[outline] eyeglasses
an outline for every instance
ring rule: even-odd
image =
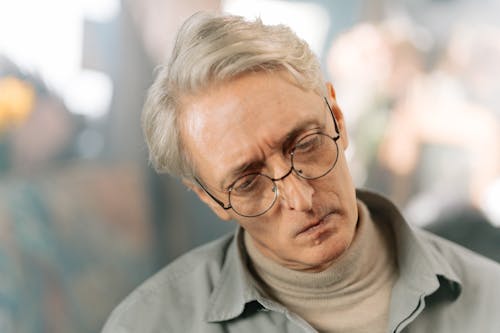
[[[337,142],[340,137],[338,126],[332,110],[326,98],[324,98],[333,120],[336,133],[335,137],[333,137],[321,132],[317,132],[306,135],[296,142],[290,152],[291,167],[285,175],[279,178],[273,178],[261,173],[252,173],[244,175],[236,179],[229,187],[227,191],[229,204],[227,206],[213,195],[208,190],[196,176],[195,179],[202,189],[216,202],[225,210],[232,209],[239,215],[245,217],[256,217],[264,214],[269,211],[276,201],[279,194],[278,188],[276,182],[285,179],[293,172],[298,176],[305,179],[310,180],[321,178],[330,172],[336,165],[338,158],[338,147]]]

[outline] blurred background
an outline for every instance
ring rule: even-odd
[[[154,77],[154,68],[166,58],[177,29],[183,20],[198,10],[221,10],[252,18],[259,16],[267,23],[287,23],[308,43],[321,60],[325,77],[335,85],[339,104],[344,111],[351,140],[348,155],[356,185],[376,190],[392,198],[412,222],[500,261],[500,19],[500,0],[313,0],[309,1],[251,0],[73,0],[0,0],[0,332],[98,332],[112,308],[143,280],[185,251],[234,229],[234,224],[220,221],[176,180],[154,173],[147,163],[147,150],[140,130],[140,113],[145,94]]]

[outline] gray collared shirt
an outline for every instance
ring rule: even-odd
[[[281,305],[265,297],[259,291],[258,283],[248,271],[247,259],[241,240],[242,233],[239,229],[234,235],[229,235],[185,254],[144,283],[129,296],[114,310],[103,329],[103,333],[196,332],[317,332],[307,322]],[[388,328],[388,332],[454,332],[500,333],[500,265],[429,233],[409,226],[393,204],[377,194],[358,190],[357,197],[366,204],[374,220],[378,223],[389,223],[394,233],[399,271],[399,276],[392,291]]]

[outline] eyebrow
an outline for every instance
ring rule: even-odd
[[[227,188],[238,176],[242,174],[246,171],[263,167],[265,164],[263,160],[254,159],[256,160],[251,160],[245,161],[231,168],[219,185],[221,189],[227,190]],[[298,136],[308,130],[312,130],[311,126],[315,125],[319,126],[318,119],[310,119],[305,122],[300,123],[290,130],[284,137],[284,139],[280,140],[282,147],[287,147],[291,146]]]

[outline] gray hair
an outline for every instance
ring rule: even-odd
[[[299,39],[291,29],[283,25],[268,26],[262,23],[260,19],[253,21],[246,21],[243,17],[217,14],[199,13],[189,18],[180,29],[168,64],[160,66],[155,80],[149,90],[142,114],[142,125],[149,151],[150,162],[158,173],[169,173],[192,181],[195,174],[194,165],[190,162],[189,153],[183,148],[178,121],[182,107],[181,98],[201,92],[212,84],[225,81],[244,73],[263,71],[271,72],[284,71],[289,72],[303,89],[316,91],[320,94],[324,94],[324,84],[319,62],[305,41]]]

